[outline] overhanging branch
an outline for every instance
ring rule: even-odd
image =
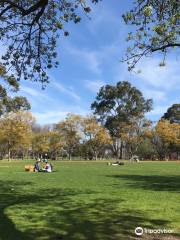
[[[167,48],[172,47],[180,47],[180,43],[170,43],[172,44],[167,44],[160,47],[155,48],[151,48],[151,52],[159,51],[164,50]]]
[[[0,0],[0,4],[1,3],[9,4],[8,9],[13,7],[19,10],[22,14],[24,16],[28,15],[33,12],[39,9],[39,8],[43,8],[42,9],[46,7],[48,3],[48,0],[40,0],[35,4],[29,8],[27,9],[25,9],[17,4],[10,0]]]

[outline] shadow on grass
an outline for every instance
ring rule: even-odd
[[[124,183],[131,187],[136,188],[141,188],[147,190],[159,191],[178,192],[180,191],[180,176],[161,176],[153,175],[149,176],[139,175],[122,175],[118,174],[120,175],[110,175],[106,176],[109,177],[121,180],[121,179],[126,180],[128,180],[128,182]]]
[[[6,208],[10,207],[14,205],[23,203],[27,203],[33,199],[33,196],[27,197],[29,196],[23,195],[19,196],[17,192],[15,194],[13,186],[16,185],[17,190],[18,189],[22,186],[22,184],[17,183],[9,181],[0,181],[0,240],[12,240],[12,239],[16,240],[21,239],[25,239],[29,240],[31,239],[29,236],[22,232],[17,230],[17,229],[14,222],[7,216],[5,212]],[[27,184],[29,183],[24,183],[24,185]]]
[[[135,227],[140,226],[148,228],[151,228],[155,225],[162,228],[165,227],[168,222],[162,219],[152,220],[145,216],[144,213],[132,210],[128,212],[120,211],[119,206],[123,200],[110,199],[103,199],[95,198],[97,193],[89,191],[76,191],[72,189],[47,189],[32,193],[24,192],[23,189],[24,186],[33,183],[20,183],[16,182],[0,181],[0,240],[40,240],[42,239],[55,240],[115,240],[134,239],[134,231]],[[12,186],[16,186],[16,189],[12,191]]]

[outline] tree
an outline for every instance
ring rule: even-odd
[[[32,143],[32,147],[33,155],[35,154],[36,156],[41,157],[42,157],[43,154],[49,152],[50,148],[50,133],[48,132],[41,132],[39,133],[35,133],[33,134]]]
[[[8,89],[9,89],[13,92],[17,92],[19,89],[19,85],[13,75],[8,75],[6,71],[5,67],[0,64],[0,79],[1,77],[3,81],[4,79],[4,85],[2,84],[0,84],[0,116],[6,113],[13,111],[15,112],[19,110],[29,110],[31,107],[29,103],[26,98],[21,96],[13,97],[8,96],[7,88]]]
[[[111,138],[108,132],[104,127],[99,124],[94,116],[90,116],[83,119],[83,131],[85,135],[85,139],[84,143],[87,147],[89,153],[93,155],[92,156],[96,161],[97,159],[99,154],[102,149],[105,145],[111,144]]]
[[[138,147],[137,152],[137,154],[141,159],[146,160],[155,160],[156,158],[157,153],[156,150],[155,150],[153,145],[149,138],[146,138],[146,136]]]
[[[161,119],[157,124],[154,130],[152,130],[151,139],[152,143],[158,154],[159,159],[164,160],[162,159],[168,158],[168,154],[169,154],[171,150],[171,146],[174,145],[179,146],[180,144],[180,124],[172,123],[171,123],[167,120]]]
[[[51,158],[52,159],[56,160],[58,154],[62,151],[65,146],[65,142],[63,137],[58,131],[54,130],[50,132],[50,139],[49,146],[50,150]]]
[[[127,41],[131,41],[131,46],[127,49],[127,53],[125,59],[129,66],[129,70],[132,70],[140,59],[145,56],[148,56],[155,52],[159,52],[163,54],[163,60],[160,64],[160,66],[164,66],[164,62],[166,54],[170,49],[179,48],[180,46],[180,33],[179,29],[180,19],[180,7],[179,0],[136,0],[134,4],[134,8],[129,11],[125,14],[123,16],[125,23],[130,25],[135,26],[135,30],[128,33]]]
[[[56,125],[55,129],[62,137],[63,135],[64,149],[67,151],[69,160],[71,160],[72,154],[74,150],[78,145],[80,141],[81,137],[81,123],[82,119],[81,116],[73,114],[68,114],[65,120],[60,122]]]
[[[0,141],[1,145],[4,145],[4,148],[7,149],[8,159],[10,159],[12,150],[27,149],[31,146],[32,132],[31,126],[34,121],[34,118],[30,112],[25,112],[19,111],[19,112],[7,114],[0,119]]]
[[[0,0],[0,40],[6,43],[7,48],[6,52],[2,57],[2,62],[7,70],[12,70],[19,81],[21,78],[28,79],[37,80],[41,82],[43,87],[48,81],[48,77],[47,70],[54,66],[57,67],[58,63],[56,59],[57,55],[56,49],[57,45],[57,39],[62,35],[67,36],[70,34],[65,29],[64,25],[68,22],[72,21],[76,23],[80,22],[81,18],[79,15],[81,8],[86,15],[91,11],[91,9],[85,0],[41,0],[33,1],[35,0],[21,0],[17,1],[7,0]],[[97,3],[99,0],[91,0],[92,3]]]
[[[174,104],[169,108],[168,108],[166,113],[164,114],[162,118],[170,121],[170,123],[176,123],[180,124],[180,104]]]
[[[33,134],[32,145],[32,153],[33,157],[42,157],[46,154],[52,159],[56,159],[57,155],[61,152],[63,145],[64,147],[63,137],[56,129],[55,131],[55,126],[51,125],[46,125],[42,126],[35,124],[32,127]]]
[[[121,136],[124,124],[130,124],[132,119],[136,119],[136,120],[144,118],[144,114],[152,109],[152,99],[145,100],[141,92],[130,84],[129,82],[124,81],[122,82],[117,82],[116,86],[106,85],[102,87],[97,95],[96,100],[92,103],[91,107],[94,111],[98,118],[109,131],[113,139],[113,150],[116,155],[121,158],[122,156],[122,151],[123,143],[121,140]]]
[[[146,139],[147,131],[148,133],[152,123],[144,118],[133,118],[130,123],[126,123],[122,124],[121,137],[121,139],[124,143],[128,157],[129,158],[130,158],[134,155],[137,154],[137,151],[139,147],[144,141],[145,137]]]

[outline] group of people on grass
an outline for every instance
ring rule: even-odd
[[[46,172],[51,173],[53,171],[53,167],[51,163],[48,162],[48,160],[43,161],[45,162],[45,163],[43,167],[41,167],[41,159],[37,159],[34,165],[34,171],[37,172]]]

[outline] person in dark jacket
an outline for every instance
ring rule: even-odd
[[[40,160],[38,158],[34,165],[34,171],[36,172],[40,172],[41,171],[40,164]]]

